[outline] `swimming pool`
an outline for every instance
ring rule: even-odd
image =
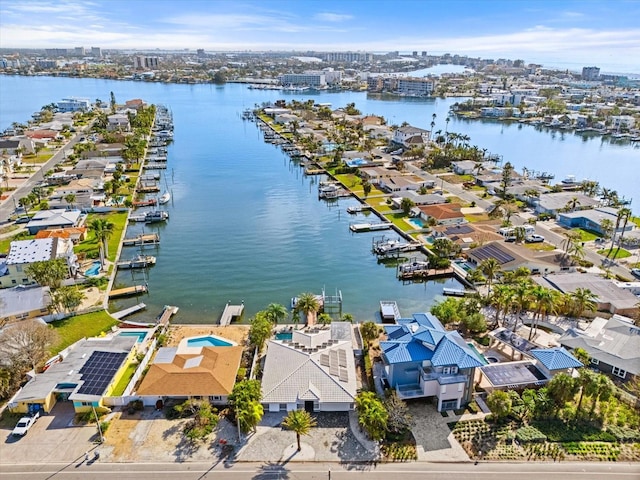
[[[117,335],[119,336],[128,337],[137,337],[136,343],[140,343],[143,342],[147,334],[147,332],[140,332],[134,331],[132,332],[121,332]]]
[[[418,229],[421,229],[425,227],[425,224],[423,220],[419,218],[410,218],[406,220],[406,221]]]
[[[101,263],[102,262],[98,261],[93,263],[91,267],[84,272],[85,277],[86,276],[95,276],[99,274],[101,267]]]
[[[475,269],[475,266],[466,261],[455,261],[455,262],[459,267],[463,268],[466,272],[470,272]]]
[[[368,164],[368,161],[362,158],[353,158],[355,159],[348,160],[345,162],[349,167],[353,167],[360,166]]]
[[[198,337],[187,339],[186,344],[187,347],[201,347],[224,346],[233,346],[236,344],[232,342],[213,335]]]
[[[275,334],[275,339],[278,340],[291,340],[293,336],[293,333],[291,332],[279,332]]]
[[[473,350],[477,355],[484,363],[485,365],[491,362],[483,355],[483,354],[479,352],[475,346],[471,343],[467,343],[467,344],[471,350]]]

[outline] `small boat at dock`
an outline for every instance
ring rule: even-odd
[[[383,222],[381,223],[373,223],[351,224],[349,227],[352,232],[362,232],[371,231],[386,230],[391,228],[392,224],[388,222]]]
[[[159,197],[158,202],[160,204],[165,204],[169,202],[171,198],[171,194],[169,192],[165,192]]]
[[[117,267],[120,269],[131,269],[146,268],[155,265],[156,261],[156,257],[149,255],[139,255],[129,260],[125,261],[121,261],[117,262]]]

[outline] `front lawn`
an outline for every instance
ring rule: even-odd
[[[556,249],[556,247],[550,244],[543,242],[541,243],[525,243],[524,245],[525,247],[535,251],[552,251]]]
[[[86,226],[90,225],[92,221],[99,218],[104,219],[114,224],[113,232],[108,241],[108,260],[114,262],[123,231],[126,227],[127,212],[115,212],[106,214],[90,214],[87,219]],[[87,237],[84,241],[78,244],[74,249],[75,253],[85,253],[88,258],[99,258],[99,244],[93,232],[90,229]]]
[[[594,239],[599,238],[603,235],[601,235],[596,232],[584,229],[578,228],[574,228],[576,229],[572,229],[572,231],[579,233],[582,241],[584,242],[596,240]]]
[[[630,252],[626,250],[621,248],[618,251],[617,247],[615,248],[614,248],[609,258],[614,259],[621,259],[626,258],[631,256]],[[605,256],[609,253],[609,249],[602,249],[597,251],[598,254]]]
[[[83,338],[98,336],[111,330],[111,327],[117,325],[118,321],[109,315],[104,309],[100,311],[79,315],[52,322],[51,324],[59,335],[61,340],[52,348],[52,353],[57,353],[70,345]]]

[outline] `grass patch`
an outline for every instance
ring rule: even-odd
[[[351,190],[355,192],[363,192],[362,185],[362,179],[354,174],[339,174],[334,176],[338,180],[344,185]]]
[[[531,250],[538,251],[550,251],[555,250],[555,246],[544,242],[542,243],[524,243],[525,247]]]
[[[582,241],[586,242],[587,241],[592,241],[596,239],[601,237],[601,235],[595,232],[589,230],[578,228],[574,228],[576,229],[572,229],[572,231],[579,233]]]
[[[384,215],[386,219],[392,223],[397,227],[403,231],[415,230],[415,227],[409,224],[405,220],[409,217],[403,213],[393,213],[395,214]]]
[[[467,221],[471,223],[478,222],[482,222],[490,220],[489,215],[485,213],[480,213],[482,214],[465,214],[464,217]]]
[[[626,258],[631,256],[630,252],[624,249],[620,248],[621,249],[613,248],[615,249],[612,251],[612,255],[608,258],[615,259],[621,259]],[[598,254],[605,256],[609,253],[609,249],[602,249],[597,251]]]
[[[101,333],[110,331],[111,327],[118,324],[118,321],[109,315],[105,310],[79,315],[56,321],[51,323],[55,330],[60,336],[60,342],[52,348],[52,353],[55,354],[72,344],[81,339],[87,337],[99,336]]]
[[[90,214],[87,219],[87,226],[94,220],[99,218],[104,219],[114,224],[113,233],[108,242],[108,260],[114,261],[123,231],[126,227],[127,212],[115,212],[107,214]],[[99,258],[99,244],[93,232],[90,229],[86,239],[74,248],[75,254],[84,253],[89,258]]]
[[[128,364],[124,373],[117,384],[114,389],[110,396],[121,396],[124,392],[125,389],[131,380],[133,376],[139,365],[140,364],[134,363]]]
[[[442,175],[438,177],[448,183],[456,184],[460,184],[464,182],[473,181],[474,179],[472,175],[466,175],[451,174],[447,175]]]

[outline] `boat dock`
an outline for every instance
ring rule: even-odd
[[[371,206],[367,205],[356,205],[358,206],[353,206],[349,207],[346,209],[347,213],[352,214],[354,214],[369,210],[371,209]]]
[[[398,275],[399,278],[405,280],[420,279],[424,280],[436,278],[449,277],[454,275],[454,267],[449,267],[445,269],[428,269],[430,268],[412,270],[406,271],[400,271]]]
[[[382,223],[373,223],[351,224],[349,227],[352,232],[362,232],[371,231],[386,230],[392,228],[392,223],[386,222]]]
[[[132,238],[126,239],[123,241],[123,245],[126,246],[154,245],[158,245],[160,242],[159,235],[156,233],[152,234],[142,234]]]
[[[443,288],[443,295],[447,296],[451,296],[464,297],[464,296],[473,294],[475,292],[464,290],[466,289],[447,288]]]
[[[143,165],[143,169],[148,170],[154,170],[167,169],[167,164],[165,163],[161,163],[156,162],[152,163],[146,163]]]
[[[155,193],[160,191],[160,187],[156,184],[157,185],[153,185],[139,186],[137,190],[138,193]]]
[[[233,305],[228,302],[226,305],[224,310],[220,319],[220,326],[228,326],[234,318],[238,318],[241,317],[244,309],[244,302],[240,305]]]
[[[135,313],[146,308],[146,304],[142,303],[133,306],[119,311],[111,314],[113,317],[119,320],[125,317]]]
[[[109,293],[109,298],[115,298],[134,295],[142,293],[147,293],[148,289],[147,285],[135,285],[133,286],[111,290]]]
[[[169,321],[171,317],[177,313],[179,309],[177,306],[172,306],[166,305],[161,313],[156,320],[157,324],[165,327],[168,326]]]
[[[382,320],[383,322],[390,321],[397,322],[401,317],[398,306],[396,301],[380,301],[380,309]]]
[[[154,206],[158,203],[156,199],[147,199],[149,200],[137,201],[132,202],[133,207],[137,207]]]

